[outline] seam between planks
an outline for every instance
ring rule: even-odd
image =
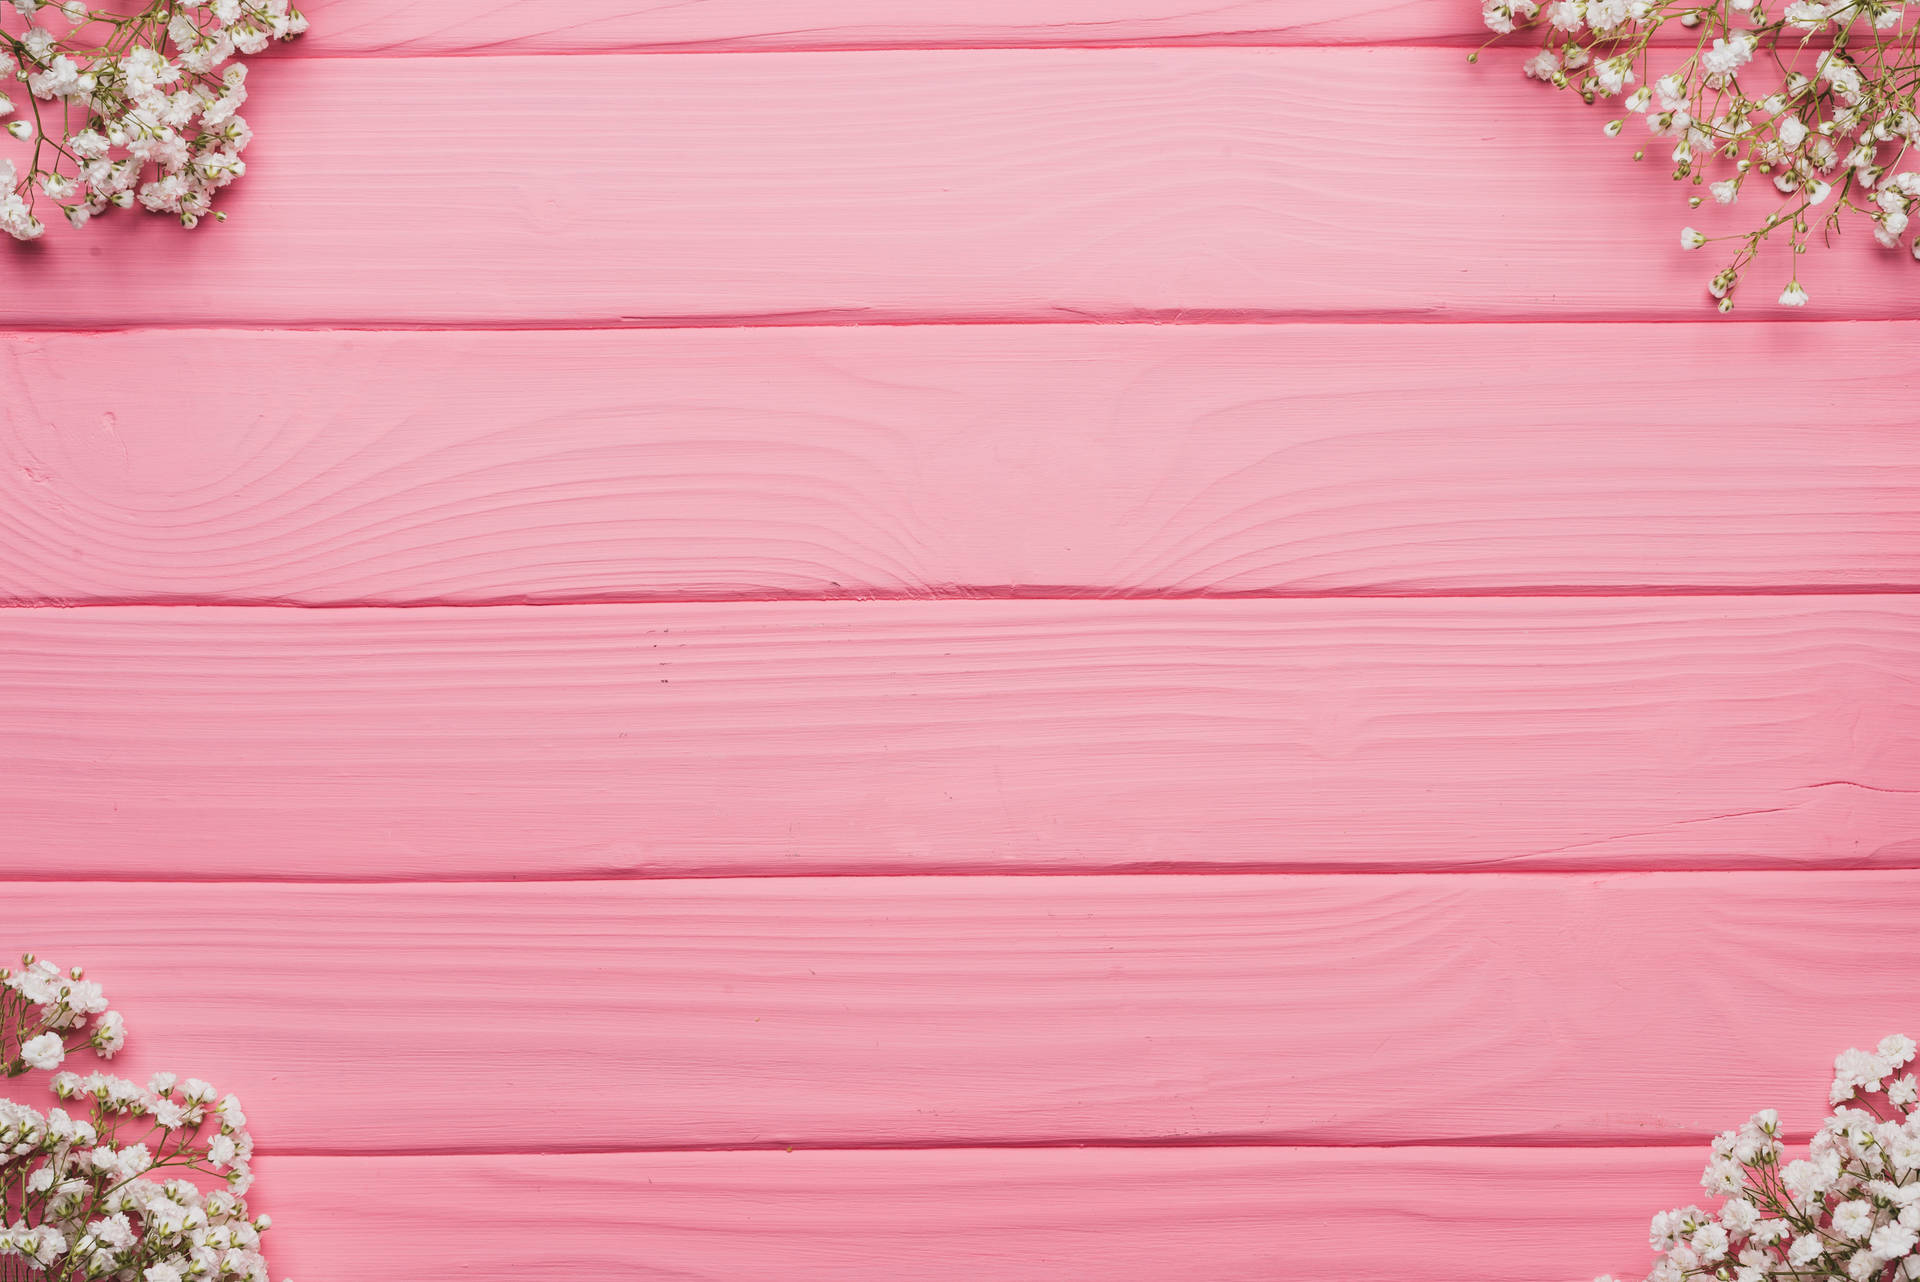
[[[1279,1140],[1255,1136],[1203,1136],[1162,1138],[1032,1139],[903,1142],[770,1141],[761,1143],[657,1145],[651,1146],[533,1143],[521,1147],[464,1146],[389,1148],[278,1147],[256,1144],[257,1157],[370,1159],[401,1158],[643,1155],[689,1153],[822,1152],[999,1152],[1025,1150],[1152,1150],[1261,1149],[1273,1151],[1367,1151],[1384,1150],[1505,1152],[1533,1154],[1556,1150],[1603,1150],[1630,1151],[1703,1148],[1712,1138],[1711,1131],[1629,1138],[1560,1134],[1534,1142],[1522,1137],[1348,1141]],[[1783,1142],[1792,1145],[1808,1143],[1814,1132],[1783,1132]]]
[[[1745,310],[1728,317],[1663,313],[1643,316],[1604,311],[1446,310],[1408,308],[1341,311],[1217,309],[1132,309],[1067,316],[1026,314],[845,312],[743,313],[708,316],[627,316],[597,320],[583,317],[548,320],[507,317],[482,322],[341,318],[252,322],[236,319],[197,319],[175,323],[139,322],[122,326],[9,323],[0,330],[0,341],[9,336],[124,334],[154,331],[376,333],[459,333],[596,332],[638,330],[1017,327],[1022,326],[1071,327],[1386,326],[1601,326],[1703,325],[1777,327],[1914,323],[1920,320],[1920,308],[1911,316],[1820,315],[1782,318]]]
[[[501,47],[500,41],[466,48],[416,48],[405,38],[380,48],[327,49],[274,54],[251,60],[266,65],[282,58],[306,60],[564,58],[606,56],[658,57],[916,53],[1101,53],[1126,50],[1397,49],[1455,50],[1464,53],[1494,48],[1524,51],[1532,46],[1488,38],[1491,33],[1466,29],[1451,34],[1391,39],[1363,36],[1314,36],[1304,29],[1296,39],[1283,30],[1254,29],[1160,38],[989,40],[866,41],[773,43],[751,37],[647,44],[630,43],[542,48],[536,45]],[[1829,40],[1813,38],[1808,48],[1829,48]],[[1313,25],[1331,25],[1344,19],[1330,19]]]
[[[1722,318],[1705,308],[1699,317],[1677,317],[1671,313],[1639,317],[1572,311],[1494,315],[1480,319],[1468,312],[1405,308],[1401,311],[1308,313],[1228,307],[1224,309],[1170,309],[1072,317],[1015,313],[999,320],[984,313],[921,313],[893,315],[848,312],[844,319],[830,319],[826,313],[740,313],[735,317],[623,317],[618,321],[514,321],[316,321],[140,321],[129,324],[38,324],[0,319],[0,341],[58,334],[64,338],[137,334],[333,334],[604,334],[609,330],[861,330],[959,328],[1101,328],[1105,330],[1157,330],[1161,328],[1326,328],[1345,325],[1382,329],[1397,324],[1536,326],[1696,326],[1703,329],[1748,324],[1794,328],[1832,324],[1920,326],[1920,306],[1911,317],[1834,317],[1819,315],[1765,317],[1749,311]]]
[[[1416,865],[1400,862],[1214,864],[1186,862],[1099,864],[1038,864],[1023,868],[933,864],[893,865],[872,862],[840,869],[826,868],[802,874],[786,869],[740,868],[691,872],[601,869],[554,873],[434,876],[415,873],[387,878],[304,875],[238,877],[184,872],[165,878],[131,874],[52,872],[42,875],[14,872],[0,880],[0,885],[158,885],[386,888],[414,885],[439,887],[594,883],[872,880],[1199,877],[1394,877],[1479,878],[1483,877],[1586,878],[1638,875],[1764,874],[1807,876],[1905,874],[1920,870],[1920,854],[1911,863],[1876,857],[1872,863],[1837,859],[1824,864],[1718,861],[1713,864],[1650,860],[1581,862],[1577,867],[1512,865],[1522,859],[1537,858],[1542,851],[1475,862]],[[1869,791],[1910,795],[1920,791],[1852,785]]]
[[[307,611],[493,609],[811,604],[896,604],[910,602],[1048,602],[1121,605],[1147,602],[1355,601],[1548,600],[1583,599],[1616,600],[1842,597],[1901,597],[1920,593],[1920,583],[1846,584],[1812,583],[1767,585],[1529,585],[1521,587],[1388,590],[1183,590],[942,586],[922,591],[680,593],[564,596],[510,596],[477,600],[428,598],[401,600],[294,601],[252,598],[37,598],[0,601],[0,611],[56,610],[247,609]]]
[[[459,49],[412,49],[404,40],[383,48],[302,51],[275,57],[307,60],[428,59],[485,59],[514,57],[673,56],[749,56],[826,54],[1082,52],[1092,54],[1121,50],[1422,48],[1470,52],[1488,47],[1489,41],[1474,38],[1471,33],[1404,39],[1321,37],[1285,38],[1283,32],[1251,31],[1159,39],[991,41],[868,42],[779,44],[722,41],[545,48],[534,46],[503,48],[487,46]],[[269,66],[267,57],[251,60]]]

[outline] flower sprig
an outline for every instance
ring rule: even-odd
[[[99,1072],[60,1071],[49,1082],[58,1104],[43,1111],[0,1098],[0,1278],[52,1282],[110,1279],[122,1282],[268,1282],[260,1241],[271,1218],[251,1215],[244,1199],[252,1184],[253,1144],[239,1100],[202,1081],[159,1072],[144,1085]],[[68,1054],[86,1050],[109,1059],[123,1046],[126,1027],[95,982],[28,955],[19,970],[0,969],[0,1050],[6,1077],[59,1068]]]
[[[0,85],[27,91],[19,104],[11,93],[0,93],[0,116],[13,138],[33,144],[25,173],[11,159],[0,159],[0,229],[19,240],[35,239],[45,231],[40,202],[50,203],[77,228],[111,207],[141,207],[175,215],[189,228],[211,213],[214,194],[246,172],[241,155],[253,134],[239,110],[246,99],[246,66],[232,60],[236,53],[253,54],[307,30],[307,18],[287,0],[150,0],[135,14],[89,8],[83,0],[9,0],[0,10]]]
[[[1852,1049],[1839,1054],[1829,1098],[1834,1110],[1812,1138],[1807,1157],[1786,1162],[1778,1113],[1770,1109],[1755,1113],[1745,1125],[1715,1136],[1701,1184],[1708,1193],[1726,1199],[1714,1214],[1690,1205],[1653,1216],[1649,1244],[1659,1255],[1647,1282],[1765,1282],[1769,1279],[1913,1282],[1920,1277],[1920,1119],[1915,1110],[1920,1091],[1914,1072],[1899,1073],[1916,1055],[1914,1040],[1892,1034],[1871,1051]]]
[[[1732,310],[1734,290],[1768,238],[1784,234],[1792,263],[1779,303],[1803,306],[1809,297],[1799,279],[1799,260],[1815,237],[1840,230],[1843,210],[1865,216],[1883,247],[1900,247],[1920,192],[1920,172],[1905,167],[1920,130],[1920,25],[1908,23],[1900,0],[1544,0],[1482,0],[1482,20],[1498,36],[1524,28],[1542,37],[1542,47],[1524,66],[1525,75],[1579,94],[1587,103],[1617,100],[1624,112],[1603,126],[1615,138],[1638,116],[1652,138],[1633,155],[1671,148],[1672,178],[1705,190],[1689,195],[1695,209],[1707,199],[1726,206],[1757,192],[1768,202],[1757,223],[1744,232],[1711,237],[1688,226],[1680,235],[1684,249],[1722,244],[1727,258],[1707,286],[1722,312]],[[1675,28],[1691,34],[1677,48],[1655,37]],[[1909,242],[1913,255],[1920,259],[1920,242]]]
[[[81,970],[66,972],[28,955],[19,971],[0,968],[0,1075],[15,1077],[32,1070],[50,1071],[59,1068],[66,1056],[86,1046],[108,1060],[125,1044],[124,1019],[109,1009],[101,985],[84,979]]]

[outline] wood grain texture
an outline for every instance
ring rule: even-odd
[[[1758,326],[886,327],[536,333],[237,333],[14,334],[0,345],[0,396],[19,411],[0,417],[0,601],[23,602],[231,601],[336,605],[760,597],[1280,594],[1792,589],[1920,585],[1920,434],[1884,385],[1920,379],[1920,325],[1888,323],[1793,330],[1802,361],[1831,375],[1782,385],[1770,376],[1782,331]],[[1602,347],[1619,363],[1602,400],[1568,395]],[[1484,357],[1495,349],[1507,368],[1490,380]]]
[[[277,1216],[267,1241],[276,1276],[326,1277],[351,1258],[356,1276],[379,1282],[455,1277],[481,1282],[522,1282],[531,1277],[625,1278],[680,1282],[1163,1282],[1174,1276],[1233,1282],[1324,1276],[1350,1282],[1582,1282],[1600,1266],[1636,1278],[1647,1268],[1646,1221],[1652,1210],[1698,1200],[1696,1155],[1658,1150],[1514,1151],[1159,1150],[726,1153],[410,1159],[262,1158],[255,1200]]]
[[[158,1067],[208,1073],[242,1096],[264,1150],[352,1152],[1075,1143],[1698,1143],[1766,1105],[1802,1136],[1821,1118],[1834,1052],[1911,1024],[1911,994],[1902,983],[1835,983],[1836,975],[1911,976],[1920,966],[1920,871],[1834,873],[746,879],[423,886],[303,886],[20,883],[5,886],[9,914],[33,925],[38,952],[62,962],[84,957],[134,1029],[118,1067],[139,1080]]]
[[[962,6],[944,0],[572,0],[562,6],[539,0],[500,0],[483,8],[451,0],[311,0],[301,6],[314,20],[296,55],[387,53],[407,54],[576,52],[630,49],[728,51],[1159,44],[1355,44],[1469,38],[1476,44],[1485,38],[1476,7],[1435,0],[979,0]]]
[[[0,611],[0,803],[12,825],[0,862],[7,875],[381,878],[1177,867],[1397,868],[1906,865],[1920,855],[1920,597],[1638,600],[1007,602],[858,602],[321,610],[145,607]]]
[[[1679,248],[1679,223],[1719,229],[1714,209],[1688,214],[1680,189],[1599,134],[1602,116],[1519,76],[1517,50],[1469,66],[1460,50],[1218,48],[569,57],[289,59],[262,75],[248,112],[260,138],[228,206],[233,221],[186,233],[160,219],[123,217],[10,254],[5,322],[14,327],[122,328],[144,325],[667,325],[1026,320],[1711,318],[1703,289],[1714,265]],[[1915,303],[1889,272],[1920,269],[1853,233],[1806,270],[1814,301],[1799,317],[1912,317]],[[1777,319],[1778,262],[1757,266],[1748,316]],[[1793,360],[1792,326],[1777,349]]]

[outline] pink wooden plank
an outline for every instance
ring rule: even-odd
[[[1911,1024],[1911,994],[1902,983],[1847,983],[1844,976],[1920,974],[1920,872],[738,879],[638,882],[340,886],[22,883],[5,886],[8,911],[45,956],[88,964],[135,1030],[123,1068],[204,1070],[241,1094],[265,1149],[352,1152],[1130,1142],[1402,1143],[1412,1141],[1558,1143],[1698,1140],[1769,1105],[1799,1134],[1822,1117],[1834,1052]],[[1670,1000],[1687,1004],[1684,1034],[1652,1012]]]
[[[562,7],[545,0],[501,0],[482,9],[456,0],[309,0],[301,6],[314,20],[301,48],[302,53],[572,52],[621,49],[708,50],[878,49],[908,47],[1098,46],[1133,44],[1322,44],[1385,43],[1465,37],[1485,39],[1476,8],[1437,0],[979,0],[958,7],[947,0],[700,0],[696,4],[655,0],[573,0]]]
[[[1688,214],[1680,190],[1599,134],[1602,118],[1520,77],[1518,50],[1471,68],[1459,50],[1222,48],[578,57],[287,59],[263,74],[248,113],[261,137],[229,205],[234,220],[187,234],[154,218],[120,217],[7,259],[7,322],[17,327],[124,327],[144,324],[577,325],[1032,320],[1353,318],[1706,318],[1708,262],[1679,248],[1679,223],[1718,228],[1714,211]],[[1910,317],[1909,260],[1857,233],[1809,263],[1810,317]],[[1779,318],[1774,280],[1742,315]],[[1793,360],[1792,331],[1772,341]]]
[[[12,823],[0,860],[7,875],[381,878],[1173,867],[1376,868],[1910,865],[1919,853],[1920,597],[1788,598],[786,603],[333,611],[147,607],[0,611],[0,805]]]
[[[1586,326],[887,327],[538,333],[230,333],[15,334],[0,345],[0,398],[30,410],[0,418],[0,599],[21,602],[221,600],[318,604],[774,597],[1450,592],[1909,586],[1920,583],[1920,435],[1886,385],[1920,380],[1920,326],[1892,322],[1864,327]],[[1617,366],[1603,397],[1568,396],[1603,347]],[[1801,362],[1834,374],[1782,384],[1767,373],[1789,341]],[[1508,367],[1490,379],[1483,354],[1497,348]]]
[[[1172,1277],[1234,1282],[1316,1276],[1355,1282],[1583,1282],[1602,1267],[1636,1278],[1647,1268],[1646,1221],[1652,1210],[1698,1199],[1696,1154],[1664,1150],[1103,1150],[1070,1151],[702,1153],[484,1158],[263,1158],[255,1200],[277,1217],[268,1241],[276,1276],[330,1277],[345,1259],[369,1282],[455,1277],[480,1282],[522,1282],[529,1277],[613,1277],[681,1282],[954,1282],[1014,1278],[1038,1282],[1163,1282]]]

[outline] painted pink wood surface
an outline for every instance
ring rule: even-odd
[[[5,901],[48,957],[87,960],[134,1026],[122,1071],[203,1066],[244,1099],[264,1152],[381,1152],[1125,1142],[1387,1144],[1427,1141],[1541,1144],[1695,1142],[1769,1104],[1796,1135],[1818,1123],[1835,1050],[1911,1025],[1912,991],[1902,982],[1835,983],[1837,975],[1912,976],[1920,966],[1920,871],[1831,873],[743,879],[424,886],[8,884]],[[1684,1006],[1684,1032],[1656,1012]]]
[[[1913,432],[1888,389],[1913,381],[1911,298],[1858,230],[1808,273],[1815,317],[1892,323],[1643,327],[1582,321],[1703,320],[1706,262],[1677,248],[1684,196],[1597,135],[1601,117],[1519,79],[1513,50],[1467,68],[1460,49],[1396,47],[1475,34],[1471,4],[1383,0],[894,0],[316,1],[316,35],[255,78],[258,143],[226,224],[189,235],[133,217],[8,256],[0,367],[0,629],[0,916],[106,981],[136,1029],[122,1068],[204,1071],[248,1098],[280,1269],[300,1277],[801,1279],[1572,1279],[1642,1267],[1647,1212],[1696,1198],[1700,1139],[1764,1104],[1809,1127],[1833,1050],[1907,1026],[1920,961],[1920,645]],[[104,602],[236,602],[420,609],[106,608]],[[1768,265],[1737,317],[1776,320]],[[1172,600],[777,600],[1028,595]]]
[[[499,0],[482,8],[459,0],[310,0],[301,7],[313,17],[313,27],[299,47],[299,57],[320,53],[532,53],[631,49],[698,50],[882,49],[924,47],[1089,46],[1140,44],[1321,44],[1392,43],[1467,37],[1477,44],[1486,37],[1476,7],[1437,0],[976,0],[960,6],[948,0],[670,0]]]
[[[326,604],[767,597],[1280,594],[1767,589],[1920,586],[1920,433],[1887,385],[1920,380],[1920,325],[1690,326],[896,327],[529,333],[228,333],[16,334],[0,346],[0,397],[24,410],[0,419],[0,599],[20,603],[184,600]],[[1601,398],[1570,396],[1600,348],[1620,363]],[[1789,358],[1833,373],[1783,385],[1769,370]]]
[[[0,801],[13,826],[0,863],[7,876],[178,876],[334,879],[1188,867],[1377,868],[1912,865],[1920,854],[1920,599],[1910,595],[1776,598],[779,603],[323,610],[149,607],[0,610],[0,705],[9,709]]]
[[[1460,50],[1208,48],[572,57],[558,70],[550,57],[284,59],[263,76],[247,110],[260,138],[228,206],[233,221],[185,234],[160,220],[120,216],[13,256],[4,322],[16,328],[215,324],[324,326],[801,324],[957,320],[1665,318],[1711,320],[1703,290],[1712,265],[1679,247],[1679,223],[1718,228],[1714,210],[1688,214],[1681,190],[1599,135],[1602,118],[1519,76],[1517,50],[1469,66]],[[1914,316],[1898,271],[1920,271],[1855,233],[1808,268],[1812,318]],[[1764,265],[1744,316],[1780,319]],[[1605,380],[1562,395],[1603,399]]]
[[[267,1240],[276,1277],[330,1278],[344,1259],[368,1282],[454,1277],[489,1282],[568,1277],[723,1282],[977,1282],[1164,1282],[1171,1277],[1237,1282],[1313,1277],[1358,1282],[1582,1282],[1600,1266],[1637,1278],[1647,1268],[1646,1222],[1652,1210],[1698,1200],[1698,1160],[1670,1150],[1303,1150],[1260,1149],[730,1153],[407,1159],[262,1158],[257,1200],[277,1217]]]

